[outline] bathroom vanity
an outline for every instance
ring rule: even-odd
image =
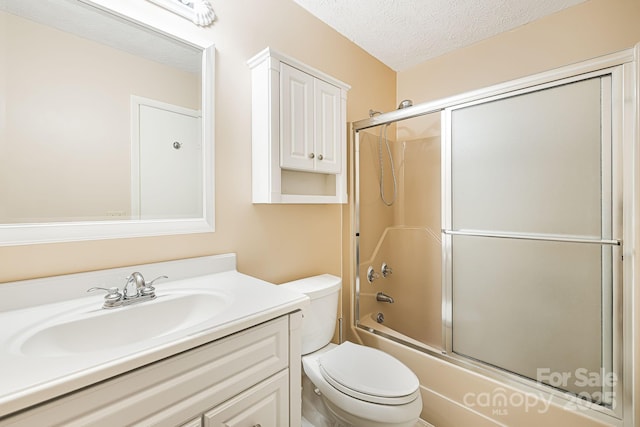
[[[265,426],[300,425],[301,403],[300,388],[300,310],[308,304],[306,297],[236,271],[234,255],[215,256],[11,283],[0,286],[0,296],[9,308],[0,313],[2,347],[0,358],[0,426],[64,425],[91,426],[135,425],[202,426],[234,425]],[[84,293],[94,285],[112,287],[137,270],[150,279],[161,274],[170,278],[155,284],[157,299],[111,310],[102,308],[103,296]]]

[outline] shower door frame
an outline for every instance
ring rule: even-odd
[[[636,305],[634,291],[637,235],[636,218],[640,212],[640,187],[636,184],[640,179],[638,153],[640,146],[638,124],[640,68],[638,64],[640,49],[640,44],[630,49],[483,89],[386,113],[352,123],[351,130],[354,152],[353,158],[354,172],[353,186],[354,202],[353,210],[354,238],[354,327],[386,338],[403,345],[502,382],[524,392],[545,393],[555,403],[562,406],[570,402],[591,417],[620,426],[629,427],[634,425],[633,395],[634,381],[634,361],[633,340],[637,332],[634,325],[633,310]],[[621,140],[621,156],[622,178],[622,242],[610,239],[603,243],[616,246],[619,242],[622,265],[620,289],[614,291],[613,311],[614,335],[614,368],[620,375],[621,379],[616,386],[617,408],[613,409],[577,400],[566,393],[494,367],[454,354],[451,350],[451,298],[450,255],[452,232],[446,232],[447,217],[450,207],[450,182],[443,172],[442,193],[442,273],[442,334],[443,338],[442,349],[433,348],[427,345],[419,346],[360,323],[360,201],[359,152],[360,148],[359,131],[429,114],[440,113],[442,122],[442,167],[446,159],[447,113],[451,109],[492,98],[509,96],[514,93],[531,91],[532,87],[552,86],[559,80],[582,80],[586,74],[601,75],[612,74],[615,68],[619,70],[617,81],[623,99],[612,100],[618,103],[621,127],[612,122],[613,137]]]
[[[601,256],[602,262],[601,284],[608,280],[612,288],[611,312],[607,320],[603,315],[602,329],[611,328],[612,335],[609,339],[612,351],[611,359],[605,359],[604,351],[602,363],[608,373],[610,369],[619,379],[611,391],[614,396],[623,396],[622,358],[622,327],[615,319],[622,311],[622,263],[614,261],[622,258],[622,241],[628,241],[632,236],[623,236],[624,230],[622,212],[615,207],[623,206],[622,187],[622,151],[628,151],[623,148],[622,125],[624,113],[623,100],[627,94],[623,86],[624,65],[619,65],[531,86],[526,88],[457,105],[443,110],[442,117],[443,148],[442,153],[442,193],[443,291],[446,310],[443,306],[444,348],[451,357],[467,360],[471,363],[484,365],[486,362],[456,353],[453,347],[453,247],[453,236],[482,237],[486,238],[595,245],[612,248],[607,257],[604,250]],[[495,232],[480,230],[459,230],[453,228],[452,177],[452,113],[456,110],[534,93],[599,77],[603,94],[601,103],[603,126],[601,128],[601,178],[602,233],[606,237],[589,239],[576,236],[509,232]],[[622,420],[622,405],[617,405],[614,397],[614,409],[596,403],[593,409]],[[542,383],[522,375],[523,381],[534,381],[536,385]],[[490,369],[507,370],[489,364]],[[603,336],[601,350],[607,344]],[[570,392],[557,389],[563,395]],[[540,390],[555,392],[555,390],[545,390],[543,385]],[[602,113],[608,108],[609,116]],[[603,298],[603,307],[608,299]]]

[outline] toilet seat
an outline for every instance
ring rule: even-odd
[[[412,371],[396,359],[380,350],[351,343],[348,341],[319,356],[318,363],[322,377],[332,386],[343,393],[357,399],[372,403],[387,405],[400,405],[412,402],[418,397],[419,381]]]

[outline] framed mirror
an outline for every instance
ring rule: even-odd
[[[213,46],[178,38],[104,9],[87,0],[0,0],[0,245],[207,232],[214,232]]]

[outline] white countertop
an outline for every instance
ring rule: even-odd
[[[205,321],[186,329],[170,333],[157,338],[92,352],[58,355],[25,354],[15,343],[20,341],[20,334],[52,315],[91,305],[102,311],[102,295],[95,295],[69,300],[49,303],[0,312],[0,417],[145,365],[303,308],[309,303],[307,297],[272,284],[237,272],[234,257],[231,269],[156,284],[158,298],[170,291],[198,290],[218,292],[228,297],[228,304]],[[115,309],[109,311],[133,309],[134,305]],[[154,319],[139,319],[140,322],[152,322]],[[2,297],[2,285],[0,285],[0,300]],[[38,279],[41,283],[46,283],[46,279]],[[214,257],[206,257],[208,263]]]

